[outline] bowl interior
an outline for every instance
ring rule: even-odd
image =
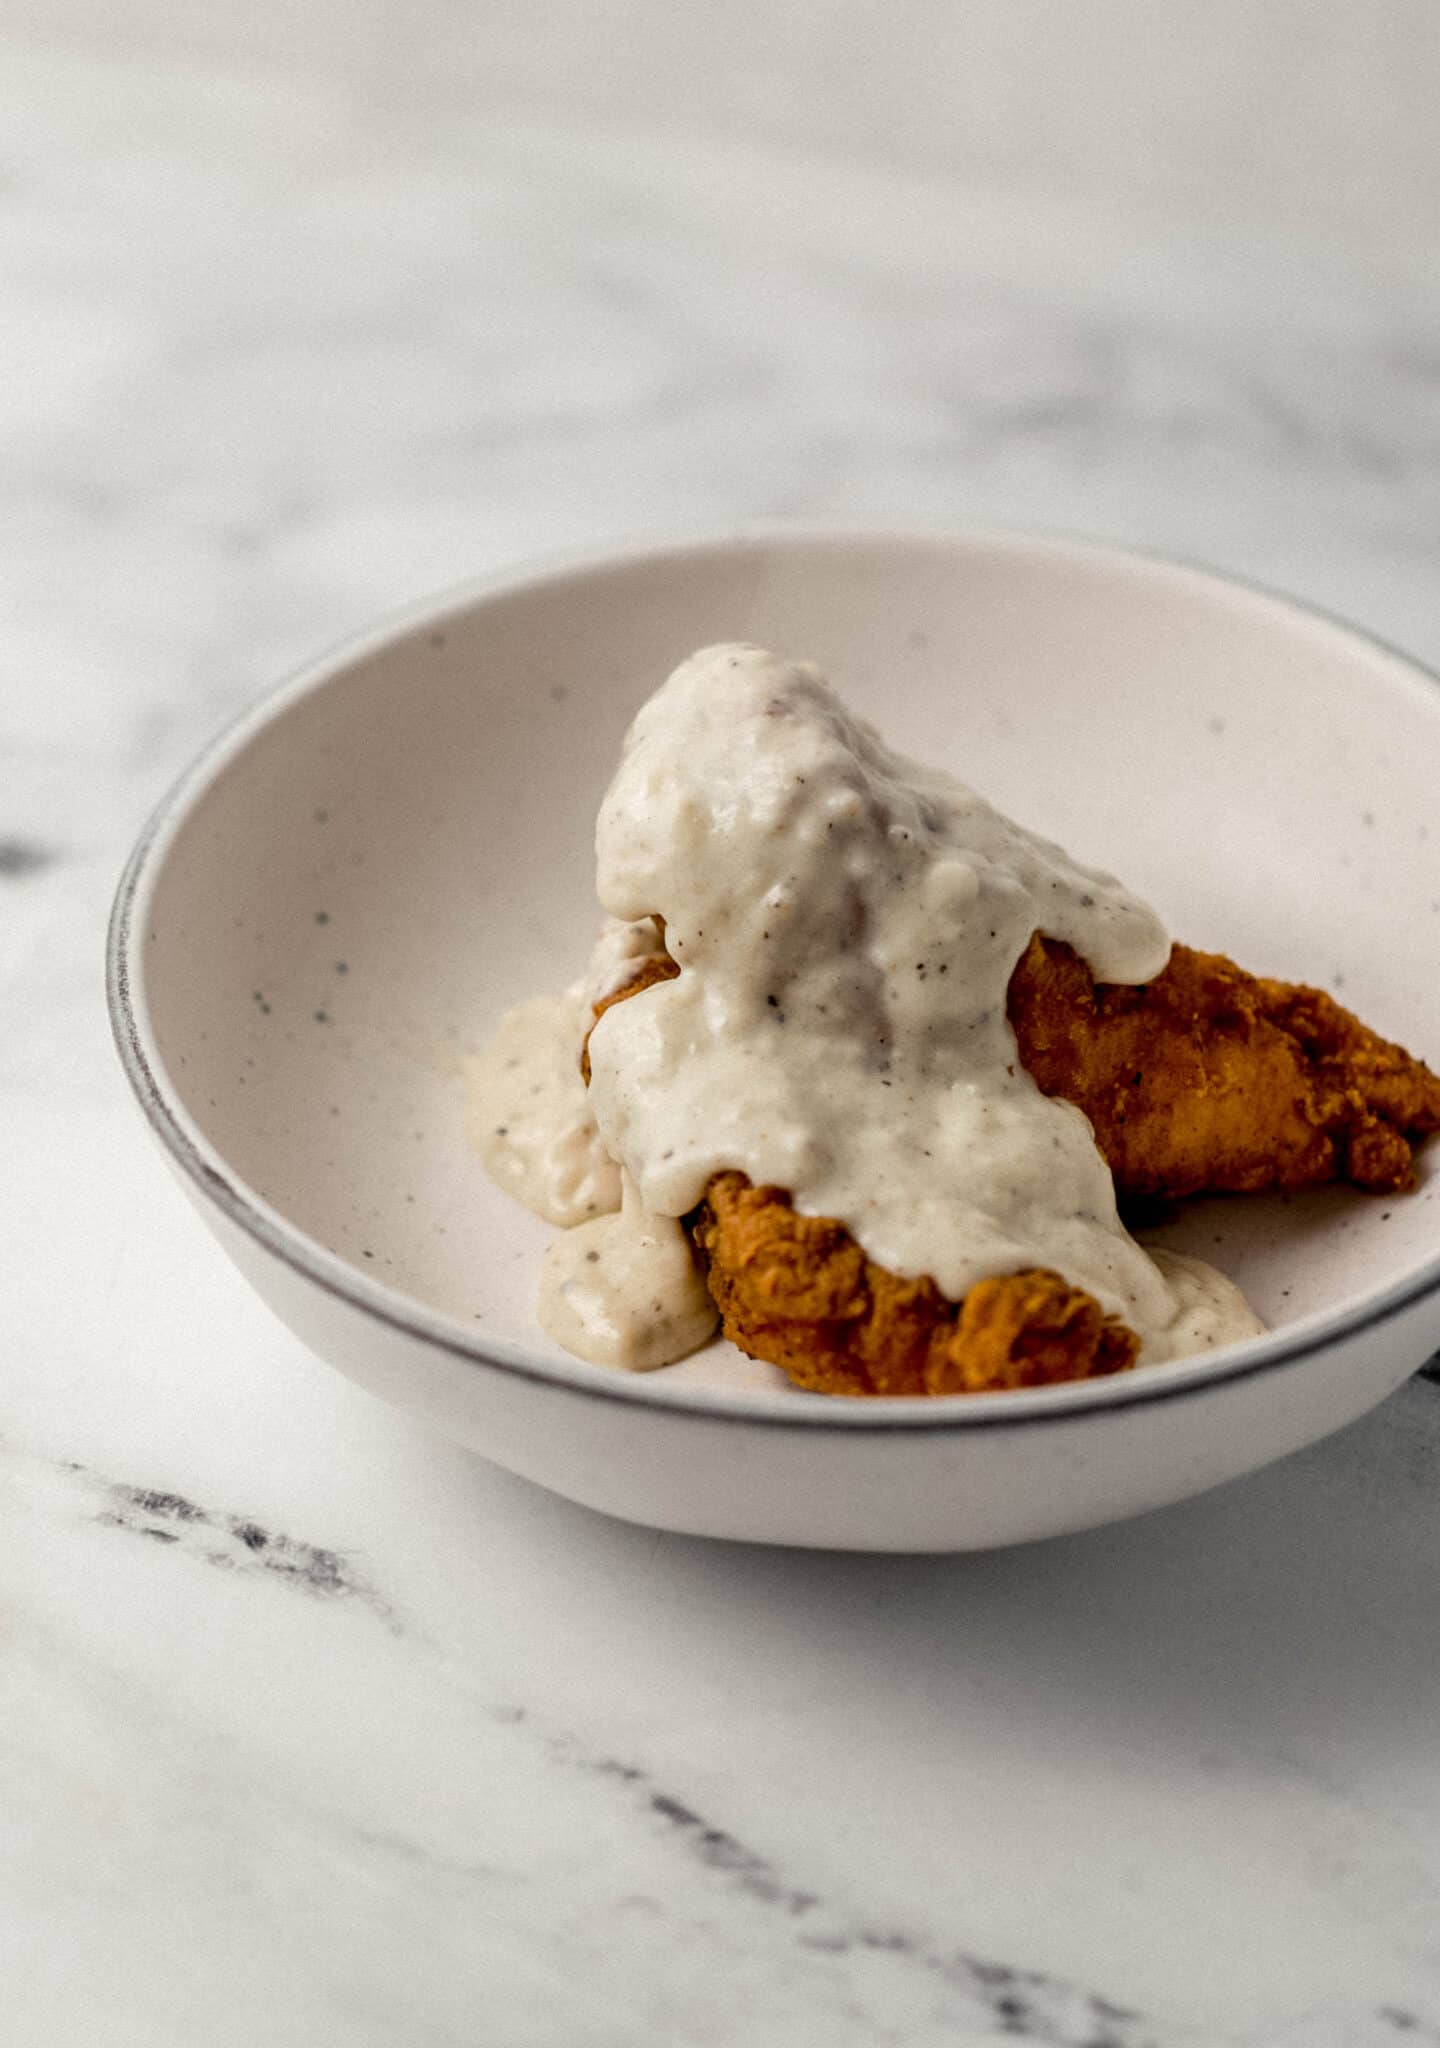
[[[466,1137],[461,1063],[508,1004],[576,974],[596,923],[591,854],[593,819],[629,716],[676,662],[706,642],[744,638],[817,660],[898,745],[944,763],[1020,818],[1148,895],[1178,936],[1275,975],[1316,982],[1434,1063],[1440,1058],[1440,868],[1430,830],[1440,771],[1440,690],[1384,650],[1287,605],[1187,570],[1057,542],[800,538],[686,550],[559,574],[459,605],[377,642],[282,696],[192,778],[142,880],[139,993],[166,1083],[205,1143],[289,1223],[365,1272],[488,1337],[558,1358],[532,1319],[540,1252],[550,1232],[492,1188]],[[1194,1205],[1162,1235],[1229,1270],[1276,1327],[1397,1281],[1436,1251],[1434,1158],[1417,1195],[1390,1201],[1344,1195]],[[772,1383],[720,1345],[670,1373],[676,1382]]]

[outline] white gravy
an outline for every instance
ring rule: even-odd
[[[581,983],[513,1009],[468,1071],[471,1131],[495,1180],[567,1233],[547,1251],[538,1314],[557,1343],[592,1361],[641,1371],[676,1360],[707,1340],[717,1321],[679,1222],[724,1167],[787,1189],[799,1211],[840,1219],[874,1260],[903,1275],[930,1274],[953,1300],[984,1276],[1053,1267],[1138,1331],[1148,1364],[1218,1346],[1262,1328],[1234,1285],[1202,1261],[1142,1250],[1119,1223],[1110,1173],[1079,1110],[1043,1096],[1021,1066],[1005,1010],[1009,978],[1034,929],[1072,944],[1102,981],[1144,982],[1164,967],[1170,941],[1151,911],[1115,881],[1011,822],[957,780],[892,753],[870,727],[848,715],[817,671],[746,646],[717,646],[685,662],[637,716],[597,825],[599,896],[611,914]],[[668,947],[682,973],[607,1011],[591,1035],[588,1095],[577,1062],[594,1003],[626,986],[641,961]]]
[[[589,988],[581,981],[559,996],[533,998],[506,1013],[490,1045],[464,1062],[468,1131],[494,1181],[509,1194],[544,1219],[568,1229],[620,1208],[620,1170],[600,1140],[579,1068],[579,1052],[591,1015]]]
[[[625,922],[659,916],[681,975],[607,1011],[592,1033],[590,1103],[605,1151],[624,1167],[650,1217],[683,1217],[724,1167],[786,1189],[800,1212],[838,1218],[876,1262],[902,1275],[931,1275],[952,1300],[984,1276],[1053,1267],[1136,1330],[1151,1363],[1253,1334],[1260,1326],[1234,1286],[1194,1260],[1161,1268],[1119,1223],[1110,1173],[1079,1110],[1043,1096],[1020,1064],[1005,1005],[1011,972],[1035,929],[1073,945],[1101,981],[1145,982],[1165,965],[1170,941],[1152,912],[1114,880],[1011,822],[959,781],[890,752],[872,728],[848,714],[817,670],[744,646],[716,646],[687,660],[638,713],[597,823],[598,890],[605,909]]]
[[[537,1310],[540,1326],[563,1347],[595,1363],[642,1371],[672,1363],[707,1341],[717,1328],[718,1314],[697,1268],[687,1235],[678,1220],[645,1212],[627,1176],[620,1210],[565,1232],[546,1249]]]

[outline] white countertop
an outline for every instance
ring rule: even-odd
[[[7,2048],[569,2048],[1038,2041],[1068,2048],[1440,2043],[1440,1387],[1419,1379],[1346,1434],[1240,1485],[1128,1526],[988,1558],[862,1559],[721,1547],[601,1521],[433,1439],[329,1373],[270,1319],[198,1226],[147,1137],[110,1054],[99,979],[103,924],[121,859],[150,805],[216,723],[295,662],[410,596],[541,550],[762,519],[1052,526],[1179,551],[1302,593],[1440,664],[1440,275],[1432,260],[1440,144],[1405,123],[1438,50],[1429,12],[1388,0],[1357,31],[1338,10],[1134,9],[970,11],[969,47],[939,0],[873,12],[817,1],[720,17],[574,0],[472,25],[441,0],[248,9],[210,23],[161,0],[112,11],[20,0],[0,46],[0,1151],[0,2038]]]

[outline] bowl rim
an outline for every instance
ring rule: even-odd
[[[1040,529],[950,529],[773,523],[657,539],[643,537],[523,559],[398,607],[304,663],[222,725],[163,794],[144,824],[119,877],[107,931],[105,995],[119,1061],[158,1140],[193,1189],[262,1250],[346,1305],[439,1352],[568,1394],[653,1409],[673,1417],[793,1429],[887,1434],[1060,1424],[1101,1413],[1196,1397],[1232,1383],[1296,1367],[1314,1355],[1370,1332],[1440,1290],[1440,1254],[1377,1292],[1239,1344],[1100,1380],[990,1393],[982,1399],[796,1400],[791,1390],[726,1391],[539,1356],[505,1340],[474,1335],[464,1323],[369,1275],[302,1230],[237,1177],[185,1108],[155,1041],[146,998],[143,947],[150,900],[174,839],[208,789],[261,731],[352,666],[478,605],[583,577],[759,548],[809,553],[822,548],[999,549],[1182,579],[1286,613],[1394,666],[1396,677],[1434,692],[1440,676],[1418,659],[1341,615],[1260,582],[1158,550]]]

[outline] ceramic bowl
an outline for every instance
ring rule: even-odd
[[[112,932],[110,994],[120,1053],[147,1117],[209,1226],[267,1302],[314,1349],[360,1383],[512,1470],[593,1507],[661,1528],[828,1548],[941,1550],[1004,1544],[1129,1516],[1235,1477],[1345,1424],[1391,1391],[1440,1344],[1435,1145],[1415,1194],[1382,1200],[1350,1194],[1194,1204],[1162,1234],[1232,1273],[1272,1328],[1263,1340],[1095,1384],[937,1401],[854,1402],[802,1395],[720,1343],[682,1365],[642,1377],[587,1366],[550,1345],[532,1315],[546,1228],[491,1186],[466,1135],[461,1066],[507,1005],[573,977],[594,929],[592,823],[628,720],[644,697],[695,646],[741,638],[816,660],[898,746],[946,764],[1014,814],[1147,895],[1178,935],[1268,973],[1317,982],[1434,1063],[1440,1056],[1439,689],[1412,662],[1305,608],[1190,568],[1089,546],[1023,538],[784,535],[629,553],[475,587],[383,627],[286,684],[210,747],[150,822],[122,881]]]

